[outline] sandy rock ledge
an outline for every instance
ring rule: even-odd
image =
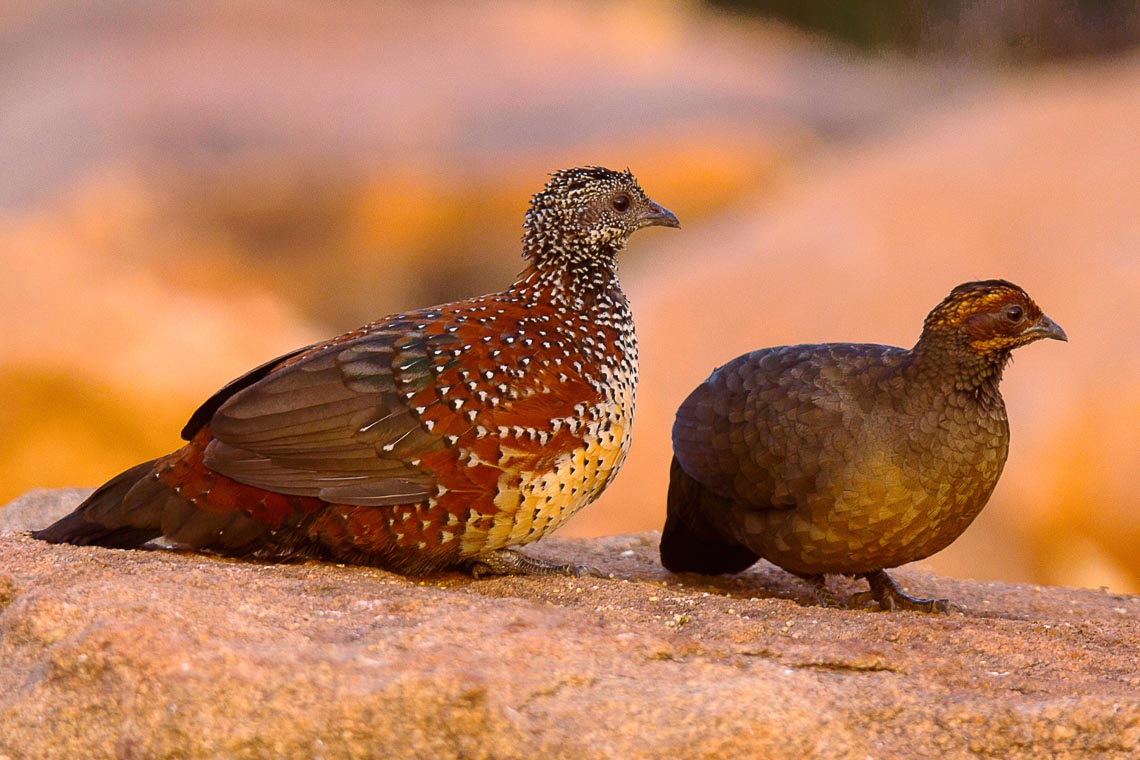
[[[766,564],[729,579],[669,575],[656,563],[656,533],[542,542],[533,553],[587,562],[613,574],[613,579],[513,578],[474,581],[454,573],[416,580],[369,568],[317,564],[257,564],[168,551],[123,551],[46,545],[17,530],[39,525],[82,493],[43,491],[23,497],[0,531],[0,757],[473,757],[909,757],[965,754],[1130,756],[1140,751],[1140,598],[1095,591],[958,581],[908,567],[895,576],[917,593],[949,596],[964,610],[947,616],[820,609],[809,605],[804,585]]]

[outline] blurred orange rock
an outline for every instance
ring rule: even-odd
[[[227,266],[212,250],[178,250],[194,263],[199,282],[189,284],[177,275],[178,264],[164,265],[155,250],[162,224],[134,187],[107,179],[96,194],[0,227],[0,289],[8,325],[0,337],[0,460],[0,502],[34,486],[95,485],[120,469],[174,447],[183,418],[220,383],[248,368],[257,355],[266,358],[319,337],[309,324],[278,297]],[[200,273],[213,269],[227,270],[210,279]]]

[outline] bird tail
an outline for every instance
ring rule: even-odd
[[[662,564],[672,572],[695,572],[709,574],[736,573],[748,568],[759,559],[758,555],[736,542],[724,539],[705,515],[708,503],[718,499],[684,471],[675,456],[671,465],[667,507],[667,518],[662,533],[660,552]]]
[[[95,545],[112,548],[134,548],[162,535],[161,520],[162,508],[170,498],[178,498],[172,491],[154,478],[155,459],[132,467],[101,486],[72,512],[45,529],[31,532],[34,538],[52,543],[67,543],[84,546]]]

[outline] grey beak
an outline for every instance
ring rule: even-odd
[[[671,212],[650,199],[647,209],[640,216],[640,227],[651,226],[662,226],[676,228],[680,228],[680,223],[676,216]]]
[[[1064,330],[1055,322],[1047,316],[1043,314],[1035,324],[1024,331],[1023,334],[1032,336],[1035,338],[1049,338],[1067,342],[1067,336]]]

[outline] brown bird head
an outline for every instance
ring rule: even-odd
[[[602,167],[589,166],[562,170],[552,174],[543,191],[534,196],[524,224],[524,255],[540,267],[547,265],[567,267],[598,262],[612,266],[615,254],[622,249],[633,232],[647,226],[680,227],[676,216],[649,198],[629,171],[617,172]]]
[[[945,299],[929,313],[925,321],[922,340],[944,343],[947,339],[969,353],[999,361],[1004,364],[1013,349],[1042,338],[1049,338],[1067,341],[1066,332],[1043,312],[1022,288],[1005,280],[986,280],[966,283],[955,287]]]

